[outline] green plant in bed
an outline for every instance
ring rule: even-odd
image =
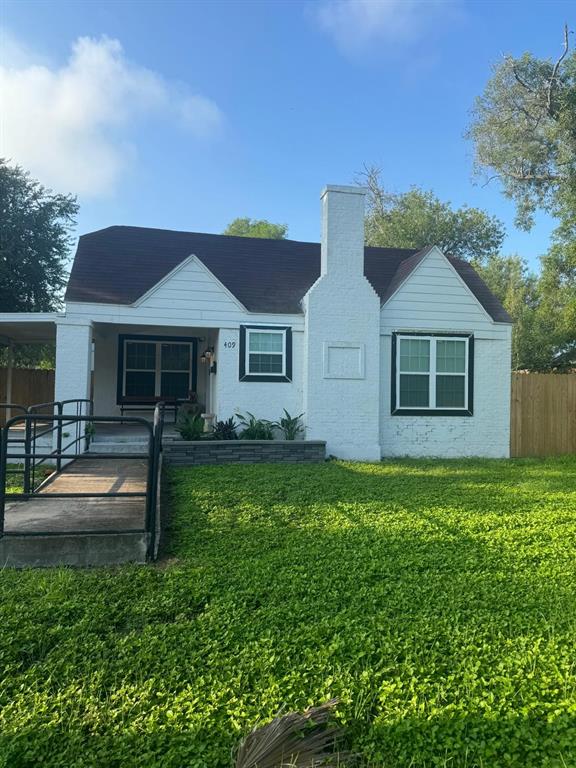
[[[274,440],[273,427],[273,423],[267,420],[257,418],[251,413],[247,411],[246,415],[238,414],[237,417],[240,423],[241,430],[240,434],[240,438],[244,440]]]

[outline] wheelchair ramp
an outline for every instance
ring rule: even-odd
[[[0,457],[0,567],[79,566],[101,566],[132,562],[144,563],[156,558],[160,534],[160,516],[159,511],[163,415],[161,406],[157,407],[152,424],[138,417],[104,417],[91,415],[91,403],[88,415],[63,413],[67,402],[47,404],[53,413],[41,414],[27,412],[12,418],[1,432]],[[139,440],[124,453],[109,450],[105,440],[95,440],[95,453],[88,452],[90,440],[85,436],[90,433],[102,436],[128,424],[131,429],[131,439],[140,430]],[[40,445],[37,437],[48,432],[58,447],[50,450]],[[25,461],[20,465],[10,465],[19,443],[25,446],[20,455]],[[13,438],[14,427],[24,424],[24,438]],[[38,430],[40,418],[49,426]],[[43,479],[51,470],[53,475]]]
[[[103,462],[88,457],[77,459],[43,487],[42,495],[28,500],[7,503],[5,514],[5,536],[0,542],[0,562],[5,566],[20,567],[67,565],[80,566],[111,565],[130,561],[142,563],[146,561],[149,535],[144,532],[146,508],[145,497],[86,497],[60,498],[57,494],[80,493],[145,493],[147,482],[147,460],[129,459]]]

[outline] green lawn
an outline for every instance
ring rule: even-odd
[[[23,490],[23,464],[10,464],[7,466],[6,481],[6,493],[21,493]],[[34,480],[37,484],[42,481],[47,477],[55,470],[53,465],[44,464],[36,468]]]
[[[171,471],[172,517],[167,559],[155,566],[86,571],[59,570],[0,573],[0,765],[6,768],[145,768],[223,768],[230,765],[230,750],[255,722],[271,718],[281,706],[300,709],[339,695],[338,720],[346,728],[347,746],[362,755],[362,766],[475,768],[573,768],[576,764],[576,458],[543,461],[406,461],[374,465],[333,462],[317,466],[234,466]]]

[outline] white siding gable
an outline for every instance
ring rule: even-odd
[[[242,313],[246,311],[243,306],[231,293],[205,266],[197,257],[191,256],[171,272],[142,297],[135,302],[134,306],[160,313],[167,309],[171,314],[176,310],[193,313],[207,311],[218,314]]]
[[[508,327],[494,322],[443,254],[438,248],[433,248],[384,305],[381,312],[382,330],[395,329],[474,331],[487,330],[492,332],[499,327],[503,329]]]
[[[381,446],[383,456],[433,456],[444,457],[477,456],[505,457],[509,455],[511,343],[511,324],[494,322],[439,249],[434,247],[381,308]],[[392,332],[415,331],[469,333],[474,335],[474,408],[472,417],[433,415],[411,416],[391,413]]]

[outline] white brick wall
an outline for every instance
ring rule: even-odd
[[[447,457],[475,456],[501,458],[509,456],[510,427],[510,363],[511,347],[510,334],[504,339],[490,339],[476,338],[474,348],[474,400],[473,417],[415,416],[392,415],[390,402],[391,382],[391,336],[382,336],[382,422],[381,439],[383,456],[404,456],[421,457],[426,456]]]
[[[215,411],[219,420],[228,418],[239,412],[252,412],[256,417],[276,421],[282,416],[284,407],[293,417],[304,411],[302,390],[303,378],[303,334],[301,330],[292,332],[293,352],[293,369],[291,382],[271,382],[239,381],[239,329],[220,329],[216,346],[216,357],[218,369],[215,391],[216,395]],[[235,343],[233,347],[228,345]]]

